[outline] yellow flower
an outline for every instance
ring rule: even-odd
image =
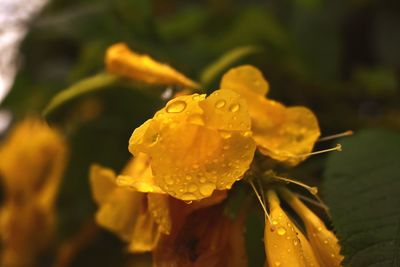
[[[50,128],[41,120],[34,118],[28,118],[18,124],[0,146],[0,176],[3,182],[5,199],[0,212],[0,226],[1,238],[3,243],[2,266],[21,266],[33,264],[36,255],[48,245],[52,238],[55,222],[54,205],[62,175],[66,163],[67,151],[66,143],[58,132]]]
[[[150,84],[173,85],[178,85],[190,88],[197,88],[198,84],[191,80],[168,65],[157,62],[147,55],[142,55],[132,51],[123,43],[117,43],[108,48],[105,58],[107,70],[112,73],[135,80],[144,82]]]
[[[312,247],[318,259],[322,266],[340,266],[343,259],[343,257],[340,253],[340,247],[337,239],[335,235],[331,231],[327,229],[324,223],[309,209],[300,201],[301,200],[287,189],[282,189],[282,194],[288,203],[296,212],[300,217],[304,223],[306,230],[308,239],[309,239]]]
[[[177,97],[167,103],[166,107],[157,112],[153,118],[147,121],[134,131],[129,142],[129,151],[133,154],[146,153],[151,159],[151,169],[154,176],[154,182],[160,189],[176,198],[187,201],[198,200],[211,196],[214,190],[222,190],[229,189],[235,181],[240,179],[248,169],[254,155],[255,145],[250,133],[250,119],[245,101],[235,92],[228,90],[217,90],[208,97],[196,94]]]
[[[266,223],[265,236],[265,249],[269,266],[316,266],[339,267],[343,258],[340,254],[340,248],[338,244],[337,239],[333,233],[327,229],[323,222],[310,210],[292,193],[287,188],[279,188],[278,190],[287,203],[292,207],[294,211],[300,218],[304,224],[307,238],[302,232],[281,208],[278,196],[274,191],[269,191],[267,194],[270,211],[269,219]]]
[[[313,252],[309,243],[302,233],[287,215],[280,206],[280,202],[277,195],[274,191],[270,191],[267,193],[270,210],[270,220],[266,220],[266,225],[264,237],[266,255],[269,266],[295,267],[300,266],[320,266]]]
[[[318,122],[314,114],[310,110],[305,107],[298,106],[294,107],[286,107],[280,103],[269,99],[265,97],[269,90],[269,86],[259,70],[252,66],[246,65],[229,70],[223,77],[221,83],[220,88],[233,90],[241,95],[248,102],[248,107],[252,122],[253,137],[256,142],[261,153],[289,165],[296,165],[301,161],[305,159],[307,154],[311,152],[315,142],[319,138],[320,132]]]
[[[110,169],[94,165],[90,169],[90,179],[93,197],[96,202],[100,207],[96,214],[96,220],[98,224],[119,236],[120,238],[129,243],[128,250],[133,253],[145,252],[154,250],[158,243],[160,235],[169,235],[173,229],[177,229],[183,225],[186,216],[195,211],[219,203],[226,198],[226,192],[222,191],[202,201],[198,201],[188,204],[173,198],[163,192],[152,183],[153,179],[149,165],[150,161],[147,155],[139,153],[136,157],[129,161],[121,175],[118,176]]]
[[[116,174],[110,169],[102,167],[97,165],[93,165],[90,170],[90,179],[93,197],[96,202],[100,207],[96,214],[96,220],[99,225],[117,234],[120,238],[129,243],[128,250],[135,253],[151,251],[156,245],[159,235],[158,225],[152,215],[148,212],[147,201],[147,195],[143,193],[135,192],[126,188],[118,187],[116,183]],[[129,174],[141,174],[140,165],[144,163],[140,161],[131,161],[125,171]]]

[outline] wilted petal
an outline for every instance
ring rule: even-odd
[[[172,85],[180,85],[186,87],[195,88],[199,86],[194,82],[168,65],[160,63],[146,55],[139,54],[130,50],[126,44],[122,43],[117,43],[108,48],[106,55],[106,64],[108,72],[114,73],[129,78],[151,84]]]
[[[280,206],[280,202],[275,192],[271,191],[267,193],[270,210],[270,217],[271,221],[267,220],[264,237],[266,255],[269,266],[288,266],[292,267],[301,266],[319,266],[317,261],[306,238],[285,213]]]
[[[318,259],[322,266],[330,266],[334,267],[338,266],[342,266],[341,264],[343,257],[340,253],[340,247],[337,239],[333,232],[327,229],[325,225],[320,218],[313,213],[309,208],[302,203],[300,199],[293,194],[288,190],[284,189],[282,193],[286,200],[289,204],[295,211],[300,217],[303,221],[306,229],[308,238],[315,253]]]
[[[129,149],[133,154],[146,153],[151,159],[151,167],[155,182],[163,191],[177,198],[188,201],[201,199],[210,196],[214,190],[222,190],[229,189],[236,180],[240,179],[249,166],[254,156],[255,144],[249,131],[250,118],[246,111],[246,105],[236,93],[226,90],[218,90],[206,99],[204,95],[181,96],[172,100],[150,120],[135,130],[130,140]],[[216,106],[216,97],[223,99],[227,108],[221,109]],[[238,103],[239,107],[230,108]]]

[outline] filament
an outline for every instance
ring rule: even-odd
[[[346,131],[342,133],[332,135],[324,137],[321,138],[317,140],[317,142],[321,142],[330,140],[339,138],[353,135],[353,131],[349,130],[347,131]]]

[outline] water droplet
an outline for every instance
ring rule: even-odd
[[[240,105],[238,104],[232,104],[229,108],[229,109],[231,112],[235,112],[239,111],[240,107]]]
[[[296,238],[292,240],[294,241],[293,242],[294,246],[297,246],[299,242],[300,241]]]
[[[167,105],[166,111],[169,113],[179,113],[185,110],[186,106],[187,106],[186,102],[185,102],[181,100],[177,100],[177,101],[171,103]]]
[[[215,103],[215,107],[221,109],[219,108],[223,108],[226,104],[226,101],[224,100],[219,100]]]
[[[322,227],[318,227],[318,231],[322,231]]]
[[[197,187],[195,184],[191,184],[190,186],[189,184],[188,191],[192,193],[196,191],[197,191],[198,188]]]
[[[174,180],[169,176],[166,176],[164,179],[165,183],[168,185],[173,185],[174,184]]]
[[[331,258],[335,258],[335,255],[333,253],[329,256],[331,256]]]
[[[280,266],[281,264],[281,262],[277,261],[275,262],[275,266]]]
[[[189,181],[193,178],[189,175],[186,175],[185,179],[188,181]]]
[[[328,240],[324,240],[323,242],[324,244],[328,244]]]
[[[217,187],[213,184],[209,183],[210,184],[205,184],[200,186],[200,192],[203,196],[207,196],[211,195],[214,190]]]
[[[205,183],[206,179],[204,178],[200,178],[200,182],[203,183]]]
[[[275,225],[279,224],[278,223],[278,221],[274,220],[272,220],[272,224]]]
[[[277,230],[277,234],[281,236],[285,235],[286,233],[286,229],[282,227],[279,227]]]
[[[192,97],[193,100],[196,101],[200,99],[200,95],[196,94],[195,93]]]
[[[227,139],[231,137],[233,135],[229,132],[225,131],[220,131],[220,134],[222,138]]]

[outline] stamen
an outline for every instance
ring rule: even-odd
[[[297,155],[296,157],[306,157],[308,156],[320,154],[333,151],[342,151],[342,148],[341,144],[337,144],[334,148],[327,149],[313,152],[301,155]]]
[[[330,140],[339,138],[353,135],[353,131],[349,130],[347,131],[346,131],[342,133],[332,135],[324,137],[321,138],[317,140],[317,142],[321,142]]]
[[[254,184],[252,180],[249,181],[249,182],[253,190],[256,195],[258,200],[262,207],[266,217],[271,224],[272,224],[272,222],[268,212],[266,208],[265,201],[264,203]]]
[[[329,209],[325,203],[316,195],[315,196],[317,199],[317,201],[307,197],[299,194],[294,194],[301,199],[310,203],[314,205],[323,209],[329,214]]]
[[[280,176],[274,175],[270,177],[283,181],[287,183],[292,183],[304,188],[305,189],[311,193],[312,195],[317,196],[318,190],[318,188],[316,187],[312,187],[299,181],[294,180],[289,178],[282,177]]]

